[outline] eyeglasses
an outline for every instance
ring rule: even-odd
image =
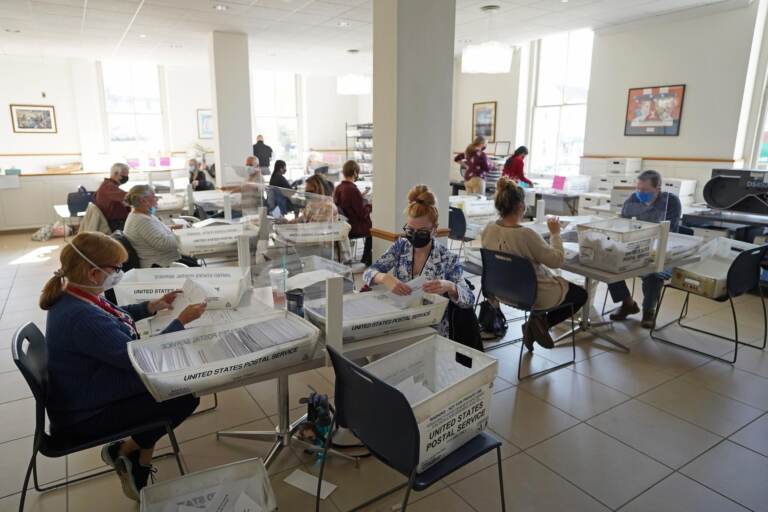
[[[426,235],[428,235],[432,233],[432,229],[415,229],[411,227],[406,224],[402,228],[402,229],[406,236],[414,236],[419,233]]]
[[[103,265],[102,268],[112,269],[114,272],[123,271],[123,266],[121,265]]]

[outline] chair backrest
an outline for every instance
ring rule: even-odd
[[[371,452],[384,463],[405,475],[409,475],[418,464],[419,450],[419,432],[412,408],[402,393],[358,366],[340,354],[331,347],[327,347],[335,372],[335,396],[336,418],[338,425],[350,429]]]
[[[523,310],[532,310],[536,301],[538,280],[533,265],[529,260],[512,254],[485,249],[481,249],[482,265],[483,263],[481,283],[483,294],[495,298],[501,302]]]
[[[80,223],[79,232],[101,232],[105,234],[111,234],[108,221],[99,207],[94,203],[89,203],[86,209],[86,213],[85,215]]]
[[[466,234],[467,225],[466,222],[466,218],[463,210],[457,207],[449,207],[449,239],[456,240],[463,240]]]
[[[677,233],[679,234],[693,236],[695,231],[691,228],[686,226],[680,225],[679,224]]]
[[[768,244],[757,248],[742,251],[731,264],[727,276],[726,286],[729,297],[736,297],[756,288],[759,284],[762,269],[761,264],[768,249]]]
[[[128,259],[123,265],[123,270],[126,271],[136,268],[140,268],[140,260],[135,250],[132,246],[128,238],[123,231],[118,230],[112,233],[112,237],[123,245],[128,254]]]
[[[48,376],[48,353],[44,335],[33,322],[29,322],[22,326],[14,333],[11,348],[14,362],[32,391],[36,404],[36,433],[44,433],[45,423],[45,406],[47,394]]]

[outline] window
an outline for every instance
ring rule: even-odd
[[[281,159],[289,163],[298,163],[300,155],[298,137],[297,94],[297,77],[294,73],[265,71],[254,71],[251,84],[252,98],[254,141],[256,135],[263,134],[266,144],[273,148],[273,160]]]
[[[581,30],[543,38],[539,42],[537,83],[533,117],[530,164],[531,171],[536,174],[553,175],[575,175],[579,173],[580,159],[583,153],[586,107],[591,61],[593,34],[590,30]]]
[[[110,151],[113,155],[125,157],[157,153],[165,149],[160,89],[159,68],[152,64],[102,62],[102,74]]]

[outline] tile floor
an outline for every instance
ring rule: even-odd
[[[579,337],[576,366],[518,384],[517,377],[518,343],[491,352],[499,361],[490,427],[503,442],[503,467],[508,511],[711,511],[768,510],[768,352],[743,348],[735,367],[654,342],[636,321],[614,326],[614,334],[632,347],[627,355],[598,340]],[[24,471],[30,454],[33,426],[33,403],[28,388],[10,361],[10,339],[16,325],[31,320],[43,327],[46,316],[35,306],[39,288],[57,266],[58,242],[33,243],[27,234],[0,235],[0,408],[0,512],[16,510]],[[264,383],[222,393],[218,410],[192,418],[178,429],[184,463],[192,471],[268,453],[267,443],[216,439],[215,431],[229,428],[270,429],[275,421],[274,383]],[[495,511],[500,509],[495,456],[488,455],[413,498],[412,511]],[[136,511],[137,505],[123,496],[116,477],[108,475],[42,495],[30,490],[26,511]],[[331,458],[326,478],[340,487],[323,504],[323,511],[345,510],[403,481],[403,477],[369,457],[356,466],[348,461]],[[314,499],[282,482],[296,467],[315,473],[314,460],[297,448],[283,452],[270,470],[281,511],[312,511]],[[97,449],[61,459],[39,459],[41,481],[57,481],[101,467]],[[325,392],[332,392],[333,374],[325,368],[291,378],[293,417],[302,413],[297,400],[310,385]],[[701,327],[726,330],[730,314],[723,305],[694,299],[689,317]],[[738,303],[741,330],[753,341],[761,335],[762,315],[757,297],[743,297]],[[568,350],[561,346],[551,351],[536,349],[534,356],[525,356],[524,365],[533,370],[550,367],[568,356]],[[374,511],[396,511],[400,493],[367,509]],[[177,476],[171,459],[158,462],[160,480]],[[731,347],[708,340],[693,340],[727,355]],[[679,312],[680,297],[670,297],[665,316]]]

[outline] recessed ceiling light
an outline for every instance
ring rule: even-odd
[[[561,0],[562,3],[568,3],[569,0]]]
[[[499,5],[495,5],[491,4],[493,5],[487,5],[480,7],[481,11],[487,12],[499,10],[500,8],[500,6]]]
[[[337,23],[338,27],[345,28],[347,28],[351,26],[351,23],[348,21],[342,20]]]
[[[356,54],[360,52],[360,50],[358,49],[349,49],[345,51],[350,54]]]
[[[22,32],[18,29],[13,29],[7,28],[3,30],[8,33],[14,33],[14,34]]]
[[[139,36],[138,37],[142,39],[146,39],[148,36],[145,34],[139,34]]]
[[[222,12],[226,11],[230,8],[227,5],[223,4],[215,4],[213,8],[217,11]]]

